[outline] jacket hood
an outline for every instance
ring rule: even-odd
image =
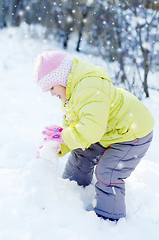
[[[68,77],[66,92],[66,96],[69,101],[71,94],[73,90],[73,89],[78,82],[85,78],[92,77],[99,77],[108,80],[110,83],[110,78],[106,70],[103,68],[99,66],[97,66],[91,63],[81,60],[79,60],[75,58],[74,60],[73,58],[73,64],[72,69]]]

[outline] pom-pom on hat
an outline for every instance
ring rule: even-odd
[[[37,56],[34,61],[34,79],[37,84],[41,87],[42,91],[47,91],[56,85],[61,85],[66,87],[67,85],[67,80],[73,64],[73,62],[64,51],[47,51]]]

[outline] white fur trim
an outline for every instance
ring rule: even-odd
[[[34,60],[34,80],[37,84],[38,82],[38,75],[40,67],[42,60],[42,56],[43,58],[42,54],[39,54]]]

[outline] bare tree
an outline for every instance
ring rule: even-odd
[[[7,20],[8,18],[8,24],[14,26],[19,26],[22,20],[23,14],[23,9],[24,5],[23,4],[23,0],[12,0],[8,2],[9,6],[8,7],[8,15]]]
[[[135,4],[133,5],[127,2],[126,1],[126,6],[130,9],[136,21],[136,28],[135,26],[136,34],[136,43],[138,44],[139,48],[137,57],[140,57],[141,61],[135,61],[133,56],[133,62],[134,60],[137,69],[141,77],[141,66],[144,71],[142,83],[146,97],[149,97],[148,82],[148,75],[151,68],[152,61],[154,56],[154,47],[155,43],[154,39],[156,39],[157,34],[157,30],[156,32],[156,36],[152,40],[152,31],[157,25],[157,20],[159,16],[159,4],[157,5],[156,6],[156,2],[149,0],[142,0],[138,1],[135,1]]]
[[[80,51],[80,46],[82,39],[84,31],[86,20],[87,22],[87,18],[89,14],[89,13],[91,10],[93,6],[93,1],[89,2],[85,3],[87,4],[80,4],[81,11],[81,15],[80,24],[78,35],[78,40],[76,50],[79,51]]]
[[[0,28],[2,28],[6,26],[5,16],[6,12],[6,9],[4,0],[0,0]]]
[[[140,98],[142,98],[144,92],[146,97],[149,97],[148,84],[148,76],[154,57],[154,47],[157,40],[158,32],[157,34],[158,22],[158,11],[159,5],[157,1],[143,0],[137,0],[131,1],[119,0],[118,2],[114,1],[107,2],[106,7],[101,4],[96,16],[91,15],[91,21],[93,25],[88,34],[89,43],[99,49],[99,53],[103,56],[104,59],[109,60],[115,64],[115,68],[113,70],[114,74],[114,78],[116,78],[116,82],[119,83],[119,81],[124,84],[126,88]]]

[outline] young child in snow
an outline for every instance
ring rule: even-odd
[[[126,90],[116,88],[111,82],[107,72],[103,68],[76,58],[72,60],[65,52],[59,51],[49,51],[43,53],[36,58],[35,63],[35,81],[40,86],[43,91],[50,92],[52,96],[59,97],[62,101],[64,113],[63,128],[53,125],[45,128],[43,132],[46,140],[57,140],[60,144],[61,148],[58,155],[62,156],[71,151],[62,178],[76,181],[79,185],[86,186],[91,183],[94,171],[96,165],[95,172],[97,181],[95,186],[96,194],[96,205],[94,208],[96,215],[105,219],[116,220],[126,216],[125,197],[125,185],[124,180],[130,175],[147,151],[152,140],[152,132],[154,124],[154,120],[150,113],[137,98]]]

